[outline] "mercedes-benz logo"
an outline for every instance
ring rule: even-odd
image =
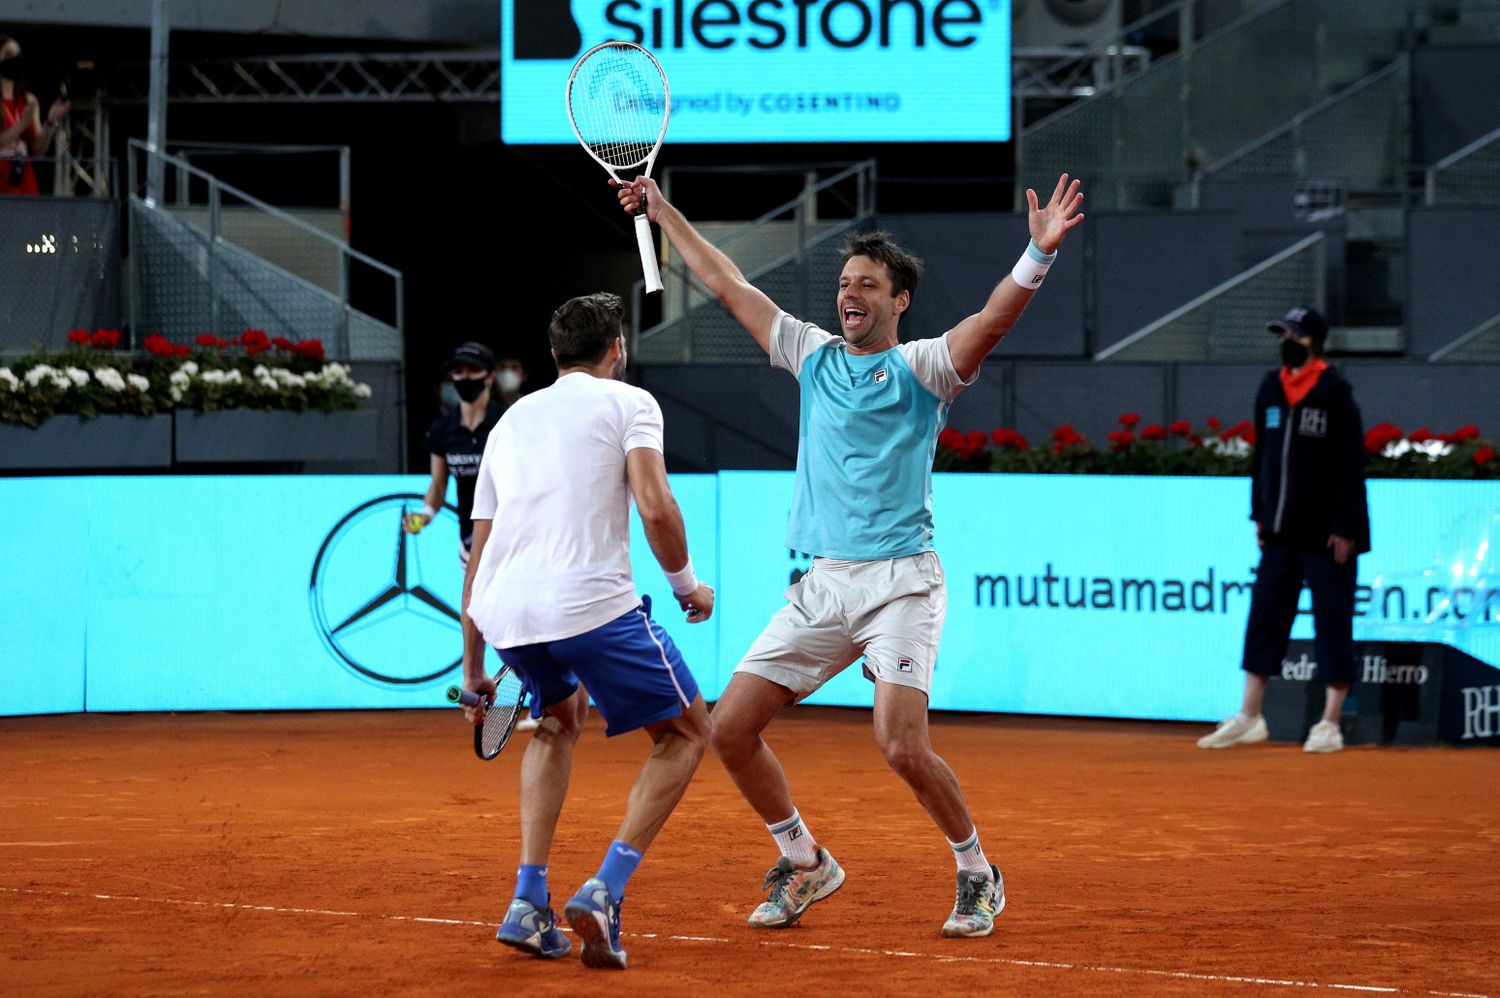
[[[343,664],[360,677],[380,684],[417,685],[439,680],[461,664],[462,637],[460,611],[462,572],[457,559],[458,523],[456,510],[449,504],[416,536],[402,530],[402,517],[423,507],[424,497],[416,493],[396,493],[373,498],[347,513],[331,530],[320,547],[310,574],[309,595],[314,625],[327,648]]]

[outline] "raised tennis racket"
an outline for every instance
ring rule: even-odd
[[[655,57],[643,47],[627,42],[607,42],[589,49],[575,62],[566,87],[567,110],[572,129],[587,152],[621,183],[629,183],[635,173],[650,177],[653,164],[665,136],[670,112],[670,92],[665,74]],[[662,290],[655,246],[643,198],[635,217],[636,235],[648,293]]]
[[[474,751],[481,760],[492,760],[500,753],[508,742],[527,699],[527,692],[519,676],[509,666],[503,666],[494,677],[496,692],[487,702],[484,720],[474,728]],[[472,707],[480,704],[480,695],[455,685],[447,688],[447,697],[450,702]]]

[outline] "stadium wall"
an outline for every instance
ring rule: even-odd
[[[0,526],[0,547],[8,556],[0,583],[5,639],[0,649],[0,714],[100,711],[333,709],[441,706],[459,658],[457,524],[451,509],[415,538],[400,534],[402,511],[420,507],[425,478],[414,476],[173,477],[0,479],[0,501],[25,513]],[[1244,480],[939,474],[933,491],[938,544],[947,572],[948,614],[931,700],[935,709],[1202,720],[1216,719],[1239,695],[1238,659],[1256,554]],[[1357,639],[1443,641],[1486,662],[1500,665],[1500,578],[1479,545],[1500,531],[1500,487],[1491,482],[1376,481],[1370,484],[1375,551],[1360,560]],[[698,574],[718,589],[717,614],[703,625],[685,625],[635,523],[636,583],[680,646],[709,700],[725,687],[735,664],[811,560],[782,544],[793,478],[787,472],[727,472],[713,476],[673,476]],[[809,700],[814,703],[869,707],[872,686],[852,667]],[[1475,573],[1455,582],[1453,565],[1469,565]],[[1311,634],[1305,613],[1293,636]]]

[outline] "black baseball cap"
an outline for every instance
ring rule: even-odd
[[[1323,316],[1313,309],[1299,306],[1291,309],[1281,318],[1267,324],[1267,330],[1279,334],[1284,331],[1289,331],[1298,336],[1306,335],[1319,344],[1325,342],[1328,334],[1328,325]]]
[[[447,363],[447,367],[452,368],[462,364],[467,364],[486,371],[493,371],[496,367],[495,355],[489,348],[478,342],[466,342],[456,348]]]

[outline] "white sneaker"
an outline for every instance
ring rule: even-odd
[[[1247,719],[1237,714],[1218,725],[1214,732],[1198,740],[1197,747],[1205,749],[1221,749],[1237,745],[1258,743],[1267,740],[1268,730],[1263,716]]]
[[[1307,739],[1304,744],[1304,751],[1312,753],[1330,753],[1340,751],[1344,746],[1342,734],[1337,723],[1328,721],[1320,721],[1311,728]]]

